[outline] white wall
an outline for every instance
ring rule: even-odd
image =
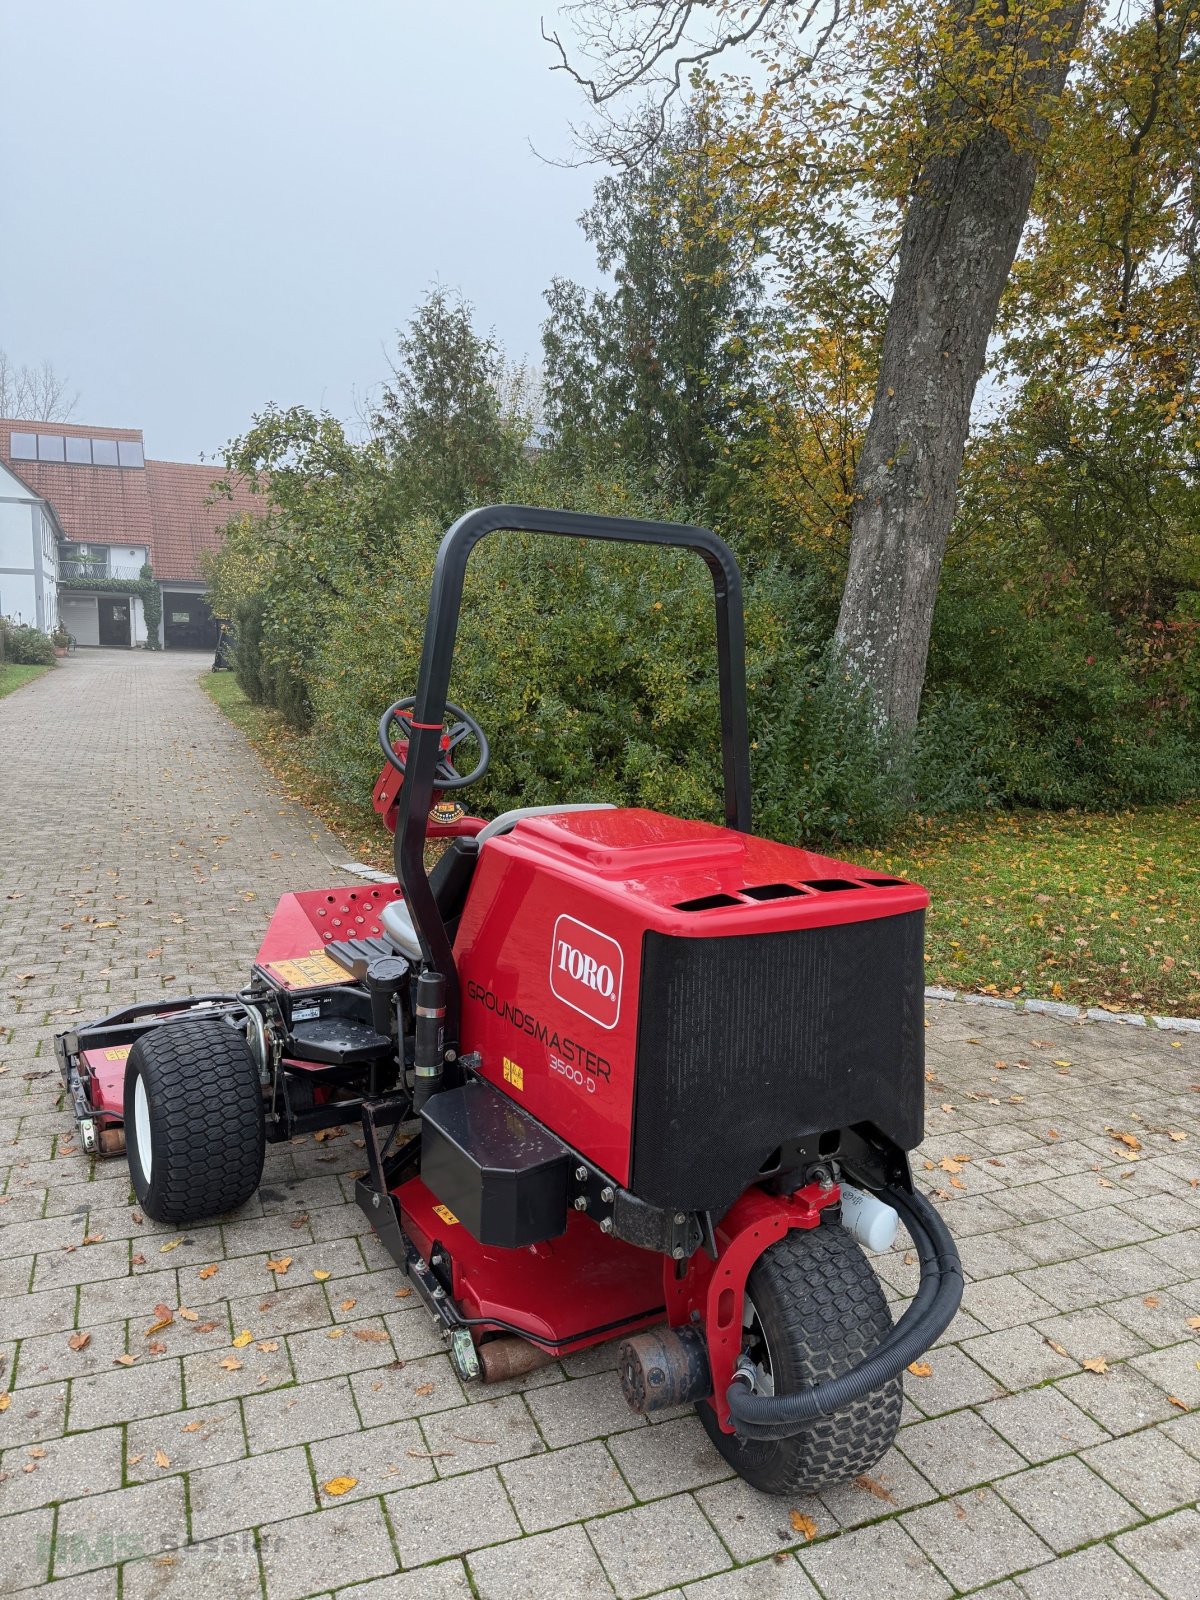
[[[98,601],[96,596],[72,593],[68,591],[61,596],[59,604],[61,618],[67,629],[81,646],[99,646]]]

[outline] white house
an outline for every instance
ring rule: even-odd
[[[62,532],[52,507],[10,470],[0,462],[0,615],[35,626],[45,632],[52,632],[58,621],[58,549]]]

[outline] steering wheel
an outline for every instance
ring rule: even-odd
[[[446,701],[443,722],[440,753],[435,771],[435,787],[441,790],[456,790],[471,784],[483,776],[490,762],[490,749],[487,737],[478,722],[460,707]],[[403,738],[410,740],[413,732],[412,714],[416,699],[410,696],[394,702],[384,713],[379,723],[379,742],[386,759],[403,777],[406,769],[406,757],[394,748],[391,736],[392,722],[399,724]],[[467,738],[474,738],[479,747],[480,757],[475,767],[467,774],[461,774],[454,763],[453,754]]]

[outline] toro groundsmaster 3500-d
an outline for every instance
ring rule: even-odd
[[[947,1228],[912,1183],[907,1155],[923,1135],[923,889],[752,834],[740,573],[729,547],[706,529],[514,507],[471,511],[446,534],[437,557],[416,696],[388,706],[379,728],[385,760],[374,805],[394,831],[397,881],[284,895],[242,991],[133,1006],[57,1037],[57,1052],[87,1150],[127,1155],[139,1204],[155,1220],[182,1225],[232,1211],[256,1190],[266,1141],[361,1118],[369,1170],[357,1181],[357,1201],[443,1330],[458,1375],[481,1383],[518,1375],[564,1354],[620,1337],[619,1377],[631,1407],[644,1413],[693,1401],[716,1448],[753,1485],[784,1494],[857,1477],[889,1448],[901,1417],[901,1373],[946,1328],[961,1298],[961,1269]],[[443,798],[483,775],[490,753],[480,725],[447,699],[467,557],[481,538],[506,529],[694,549],[714,578],[725,826],[597,803],[525,807],[484,822]],[[887,1249],[902,1219],[920,1258],[920,1287],[896,1325],[863,1248]],[[455,763],[472,740],[479,758],[466,774]],[[427,838],[449,838],[427,873]]]

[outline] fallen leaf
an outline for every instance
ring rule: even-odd
[[[280,1275],[285,1274],[289,1269],[292,1262],[292,1257],[287,1256],[268,1260],[267,1264],[267,1270]]]
[[[235,1336],[231,1342],[234,1348],[243,1348],[253,1342],[254,1336],[250,1330],[243,1330]]]
[[[229,1371],[241,1370],[244,1364],[235,1357],[227,1356],[221,1360],[219,1364],[222,1369]]]
[[[1060,1137],[1059,1131],[1054,1128],[1049,1128],[1047,1131],[1047,1138],[1050,1140],[1058,1140]]]
[[[90,1332],[80,1332],[74,1334],[69,1338],[68,1343],[70,1349],[77,1352],[85,1349],[90,1342],[91,1338]]]
[[[145,1258],[144,1254],[138,1253],[131,1256],[131,1261],[132,1265],[136,1266],[145,1265]]]
[[[1143,1304],[1148,1307],[1153,1309],[1159,1307],[1160,1302],[1158,1295],[1150,1294],[1144,1297]]]
[[[332,1339],[339,1339],[344,1336],[345,1329],[341,1327],[335,1327],[327,1330],[327,1338]]]
[[[806,1541],[811,1541],[817,1532],[817,1526],[814,1520],[794,1508],[790,1513],[790,1523],[793,1531],[803,1535]]]
[[[331,1497],[338,1497],[344,1495],[357,1485],[358,1479],[348,1476],[334,1477],[322,1485],[323,1491]]]
[[[148,1345],[148,1352],[154,1355],[159,1355],[165,1353],[167,1348],[166,1345],[158,1341],[151,1341]]]
[[[1183,1401],[1174,1395],[1168,1393],[1167,1397],[1167,1401],[1182,1411],[1186,1412],[1190,1409]]]
[[[933,1369],[929,1363],[921,1361],[915,1361],[907,1367],[908,1372],[914,1376],[923,1378],[932,1376]]]
[[[174,1320],[171,1316],[164,1318],[160,1318],[145,1331],[145,1336],[148,1338],[172,1325]]]
[[[376,1329],[366,1328],[353,1330],[354,1337],[364,1342],[372,1342],[379,1343],[388,1341],[388,1336],[385,1331]]]
[[[962,1163],[953,1157],[944,1156],[938,1164],[940,1169],[952,1174],[956,1174],[962,1171]]]
[[[1187,1132],[1172,1130],[1168,1130],[1168,1137],[1173,1142],[1185,1142],[1188,1137]]]
[[[203,1420],[197,1420],[182,1426],[181,1431],[188,1433],[196,1432],[204,1426]]]
[[[177,1307],[177,1315],[189,1322],[194,1322],[198,1320],[199,1314],[197,1311],[183,1306]]]
[[[218,1324],[214,1322],[206,1322],[195,1327],[194,1331],[201,1334],[206,1334],[210,1333],[216,1329]]]
[[[1200,1331],[1200,1316],[1194,1316],[1187,1319],[1187,1325],[1190,1329]]]
[[[331,1271],[323,1269],[313,1269],[313,1277],[318,1281],[326,1281],[331,1275]]]
[[[1086,1370],[1099,1374],[1105,1373],[1110,1369],[1107,1360],[1101,1356],[1086,1358],[1081,1362],[1081,1366]]]
[[[1047,1337],[1044,1341],[1050,1348],[1060,1355],[1069,1359],[1069,1354],[1065,1347],[1059,1343]]]
[[[126,1367],[134,1365],[137,1360],[137,1355],[127,1353],[117,1356],[114,1360],[114,1364],[118,1364]]]
[[[180,1246],[183,1242],[182,1236],[166,1243],[160,1247],[160,1253],[166,1253],[174,1250]]]
[[[351,1310],[357,1303],[356,1298],[347,1298],[340,1303],[339,1309],[344,1312]]]
[[[416,1388],[413,1392],[415,1396],[423,1397],[433,1392],[434,1386],[432,1383],[427,1383]]]
[[[892,1504],[896,1504],[894,1496],[876,1479],[864,1473],[855,1479],[856,1485],[865,1490],[877,1498]]]
[[[202,1281],[211,1278],[218,1270],[218,1264],[210,1264],[199,1269],[198,1276]]]
[[[1132,1133],[1118,1131],[1108,1127],[1105,1131],[1132,1151],[1140,1151],[1143,1147],[1141,1141]]]
[[[408,1286],[394,1291],[394,1297],[401,1299],[408,1298],[413,1291]]]
[[[135,1224],[140,1225],[143,1223],[144,1219],[142,1214],[139,1211],[135,1210],[131,1212],[131,1218]]]
[[[0,1413],[6,1411],[11,1403],[11,1394],[7,1392],[0,1393]]]
[[[81,1242],[85,1246],[94,1245],[104,1241],[104,1234],[86,1234]]]
[[[160,1448],[155,1450],[153,1457],[154,1464],[160,1468],[166,1468],[170,1466],[170,1460],[167,1454]]]
[[[271,1340],[263,1340],[257,1342],[256,1347],[261,1353],[273,1353],[279,1350],[279,1341]]]

